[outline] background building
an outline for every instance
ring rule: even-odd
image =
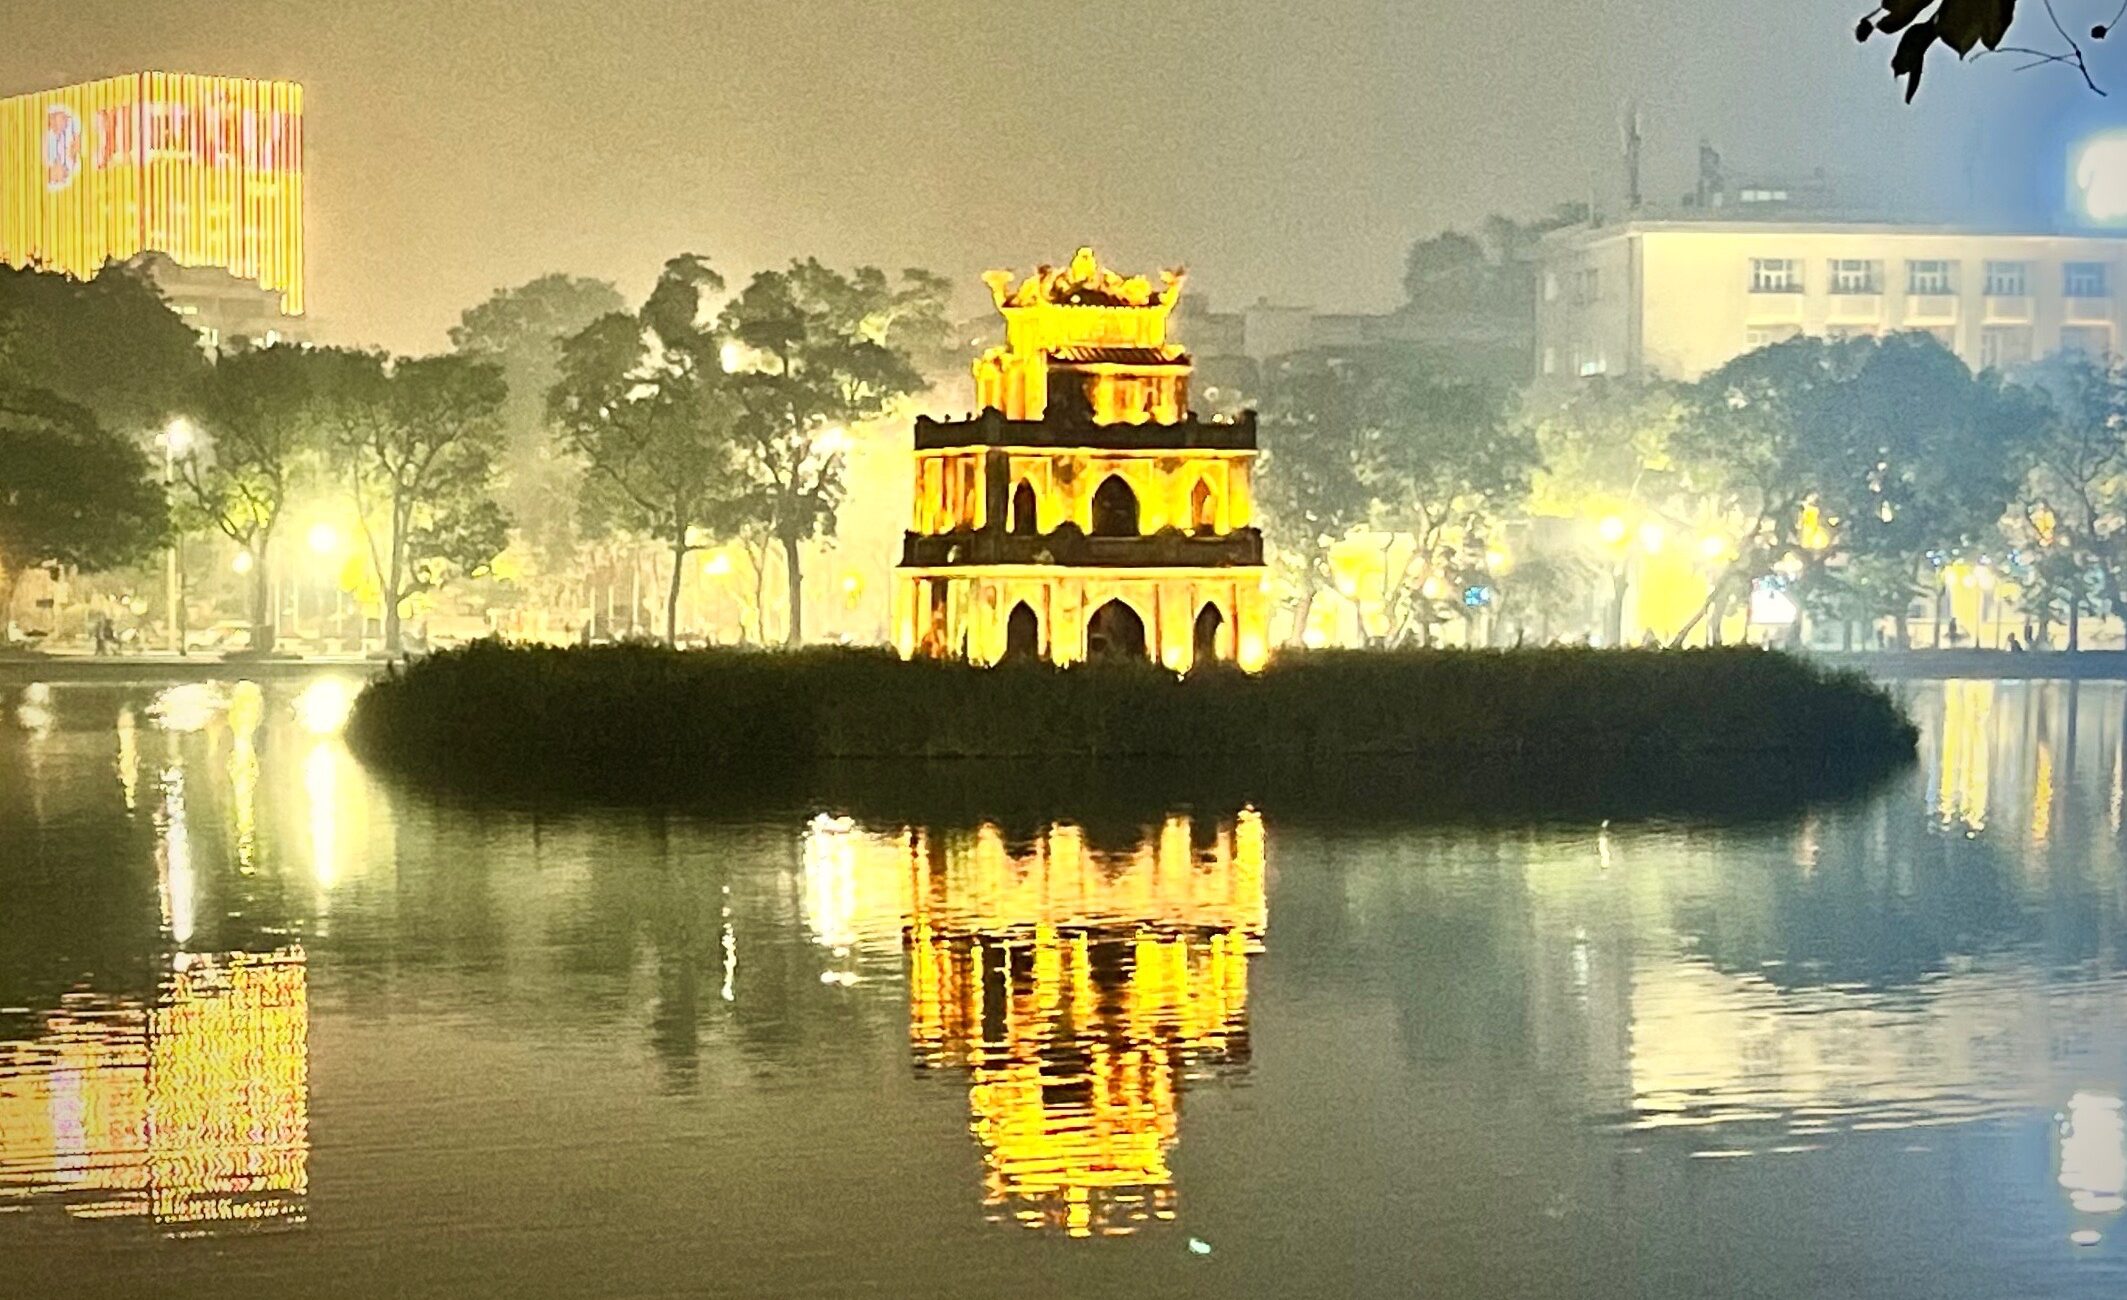
[[[239,336],[264,340],[269,332],[284,336],[305,310],[303,90],[293,82],[139,72],[0,100],[0,262],[15,267],[37,266],[88,279],[111,263],[143,258],[180,313],[192,320],[210,347]]]
[[[1535,369],[1540,384],[1606,374],[1690,381],[1745,352],[1798,335],[1846,336],[1922,329],[1936,337],[1974,369],[2015,366],[2062,350],[2102,355],[2117,348],[2122,327],[2121,278],[2127,271],[2127,236],[1993,232],[1939,226],[1813,219],[1767,201],[1759,213],[1746,203],[1672,218],[1638,219],[1556,232],[1541,245]]]

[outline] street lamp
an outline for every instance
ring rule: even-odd
[[[166,603],[170,649],[181,656],[187,654],[181,533],[174,533],[166,554]],[[179,458],[189,455],[195,440],[195,430],[182,416],[171,420],[157,437],[165,458],[163,482],[167,499],[172,494],[176,481],[176,463]]]

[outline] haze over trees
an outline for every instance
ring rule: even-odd
[[[0,381],[0,644],[9,638],[15,591],[22,571],[35,565],[58,565],[97,569],[119,565],[147,554],[165,538],[168,523],[163,493],[139,444],[106,431],[88,409],[43,390]]]
[[[690,253],[670,260],[639,313],[613,312],[591,322],[562,343],[557,380],[548,393],[549,417],[563,444],[585,467],[580,507],[593,533],[619,529],[649,537],[667,549],[671,562],[665,605],[664,640],[677,643],[678,609],[688,555],[714,535],[729,535],[741,522],[749,487],[741,473],[738,423],[741,412],[734,382],[722,366],[724,337],[716,328],[709,301],[725,284],[703,259]]]
[[[224,354],[213,365],[194,408],[197,444],[172,457],[175,475],[183,490],[181,519],[203,523],[230,539],[249,559],[251,649],[271,651],[275,637],[272,597],[273,538],[302,475],[316,475],[324,448],[319,374],[330,356],[289,345]]]
[[[350,491],[380,595],[384,647],[389,654],[401,651],[406,602],[450,579],[482,574],[508,543],[508,518],[491,493],[495,463],[503,449],[502,408],[508,391],[499,366],[476,357],[458,355],[389,359],[377,353],[328,352],[332,373],[321,387],[329,455],[335,475]]]
[[[751,522],[781,544],[787,587],[787,644],[803,640],[801,544],[834,531],[836,512],[842,500],[852,426],[885,414],[894,402],[926,386],[915,358],[944,350],[947,282],[922,270],[905,271],[897,284],[876,268],[863,267],[846,276],[808,258],[782,271],[762,271],[726,306],[720,326],[735,346],[730,369],[743,412],[740,423]]]

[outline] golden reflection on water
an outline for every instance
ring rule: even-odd
[[[301,1222],[306,1202],[308,1162],[308,1011],[306,954],[297,946],[266,954],[177,954],[152,1005],[97,993],[72,993],[43,1018],[34,1038],[0,1042],[0,1207],[23,1208],[48,1197],[75,1217],[144,1218],[177,1231],[239,1221]]]
[[[1985,829],[1987,818],[1993,719],[1997,683],[1990,680],[1953,680],[1942,683],[1943,709],[1939,740],[1940,748],[1937,810],[1944,823],[1961,823],[1974,832]]]
[[[970,1091],[971,1127],[984,1152],[983,1204],[991,1218],[1078,1236],[1117,1234],[1176,1215],[1176,1192],[1168,1155],[1177,1139],[1182,1093],[1190,1080],[1246,1068],[1248,958],[1261,949],[1266,917],[1262,821],[1250,811],[1210,829],[1178,816],[1120,853],[1094,850],[1078,826],[1052,825],[1015,847],[992,825],[968,833],[911,831],[904,840],[910,907],[906,929],[910,1037],[919,1067],[964,1072]]]

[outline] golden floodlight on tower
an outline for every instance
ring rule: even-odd
[[[896,639],[900,653],[964,658],[985,665],[1020,656],[1064,664],[1100,657],[1151,657],[1177,672],[1218,660],[1256,671],[1268,655],[1262,538],[1252,519],[1252,476],[1258,448],[1254,412],[1230,420],[1201,420],[1189,408],[1190,356],[1166,334],[1184,279],[1181,270],[1163,271],[1158,284],[1102,268],[1090,248],[1080,248],[1064,268],[1044,266],[1015,286],[1008,271],[985,276],[1006,327],[1004,343],[985,352],[973,366],[978,413],[955,422],[919,418],[915,430],[915,500],[895,590]]]

